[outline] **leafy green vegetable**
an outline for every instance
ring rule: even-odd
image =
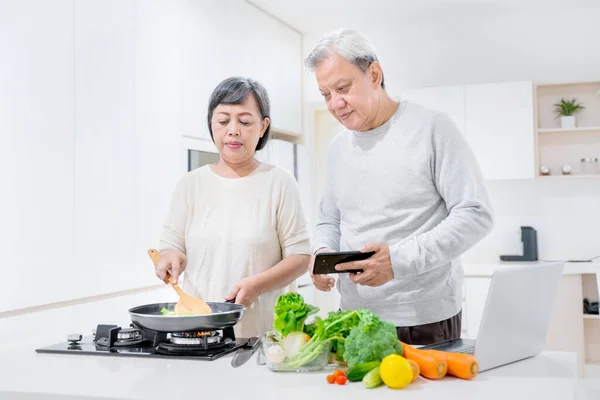
[[[313,336],[316,330],[316,326],[317,327],[315,322],[314,322],[310,324],[305,324],[304,329],[303,331],[311,337]]]
[[[385,321],[381,321],[374,313],[366,310],[361,310],[361,321],[356,328],[351,331],[345,341],[345,348],[344,357],[350,367],[360,364],[372,361],[380,361],[388,355],[393,353],[403,355],[403,351],[401,343],[397,337],[396,327],[391,323]]]
[[[291,332],[300,331],[300,332],[304,331],[305,323],[306,320],[310,315],[315,314],[319,311],[319,308],[305,303],[303,296],[297,293],[286,293],[279,296],[274,311],[274,321],[273,326],[275,330],[285,337]]]
[[[165,315],[175,315],[175,311],[171,311],[164,307],[163,307],[160,312],[160,314]]]
[[[346,336],[348,336],[354,327],[358,325],[360,321],[360,311],[342,311],[330,312],[325,320],[318,317],[315,318],[314,327],[309,328],[315,331],[308,342],[298,349],[298,352],[284,363],[287,368],[297,368],[312,361],[321,355],[326,349],[331,350],[332,344],[337,341],[338,348],[344,341]]]
[[[312,324],[305,324],[306,319],[309,315],[317,312],[318,308],[306,304],[300,294],[288,293],[279,297],[275,307],[274,326],[275,330],[284,337],[291,332],[298,331],[303,331],[311,337],[309,341],[301,346],[296,352],[283,363],[286,368],[294,369],[309,363],[317,358],[325,351],[335,352],[337,360],[346,361],[350,367],[367,362],[376,361],[380,362],[385,356],[394,353],[403,355],[402,343],[398,340],[395,326],[389,322],[383,321],[373,312],[362,309],[330,312],[325,320],[317,316]]]

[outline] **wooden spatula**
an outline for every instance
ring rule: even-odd
[[[185,293],[167,272],[167,276],[170,284],[179,295],[179,299],[175,307],[175,315],[187,315],[208,314],[213,313],[211,309],[202,299],[191,296]],[[161,258],[160,253],[154,249],[149,249],[148,253],[156,267]]]

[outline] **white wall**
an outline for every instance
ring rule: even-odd
[[[498,262],[500,254],[522,254],[522,248],[520,226],[533,226],[537,231],[540,259],[551,260],[587,259],[600,255],[600,237],[597,230],[600,225],[600,179],[542,180],[489,181],[488,186],[496,218],[496,225],[493,231],[477,245],[463,256],[463,263],[477,263]]]
[[[182,176],[183,135],[207,139],[206,108],[210,93],[219,80],[238,74],[254,77],[266,87],[271,97],[273,123],[284,130],[301,130],[301,36],[242,0],[219,1],[99,0],[24,1],[0,2],[0,141],[3,189],[0,198],[3,261],[0,270],[12,283],[0,291],[0,311],[157,284],[146,249],[156,246],[175,182]]]
[[[535,12],[525,12],[482,19],[445,20],[432,22],[381,26],[363,30],[374,42],[382,63],[388,92],[394,97],[399,97],[401,91],[415,88],[528,80],[538,83],[600,80],[600,47],[595,39],[600,37],[600,7],[557,11],[540,9]],[[530,224],[539,230],[540,257],[547,259],[587,258],[600,254],[600,241],[596,232],[600,222],[600,180],[580,179],[576,180],[488,182],[498,224],[492,233],[463,257],[464,262],[496,262],[500,254],[517,254],[521,251],[520,226]],[[313,74],[308,74],[305,79],[305,110],[309,137],[313,134],[310,112],[323,104]],[[323,32],[306,34],[304,41],[304,57],[309,53]],[[315,222],[315,216],[311,214],[311,224]]]
[[[596,66],[600,65],[600,50],[596,38],[600,37],[600,7],[556,11],[540,9],[534,12],[524,12],[489,18],[446,19],[423,23],[382,25],[362,31],[372,39],[380,57],[389,93],[396,97],[401,90],[424,87],[526,80],[541,82],[589,80],[597,80],[599,72]],[[313,76],[306,77],[305,102],[321,101]],[[323,32],[315,32],[304,36],[304,54],[307,55]],[[332,20],[332,29],[339,28],[338,21]]]

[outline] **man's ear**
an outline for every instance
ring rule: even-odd
[[[262,122],[262,126],[260,135],[261,139],[263,136],[270,124],[270,120],[267,116],[266,118],[264,118]]]
[[[367,72],[372,83],[375,88],[380,87],[383,79],[383,72],[380,63],[377,61],[373,61],[369,66]]]

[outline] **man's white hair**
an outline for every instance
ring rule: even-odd
[[[324,60],[329,58],[336,53],[351,63],[358,67],[361,71],[366,72],[371,63],[379,60],[374,46],[368,37],[363,34],[353,30],[347,29],[340,29],[326,34],[321,38],[317,44],[304,61],[306,68],[310,71],[314,71],[317,66]],[[382,76],[382,88],[385,88]]]

